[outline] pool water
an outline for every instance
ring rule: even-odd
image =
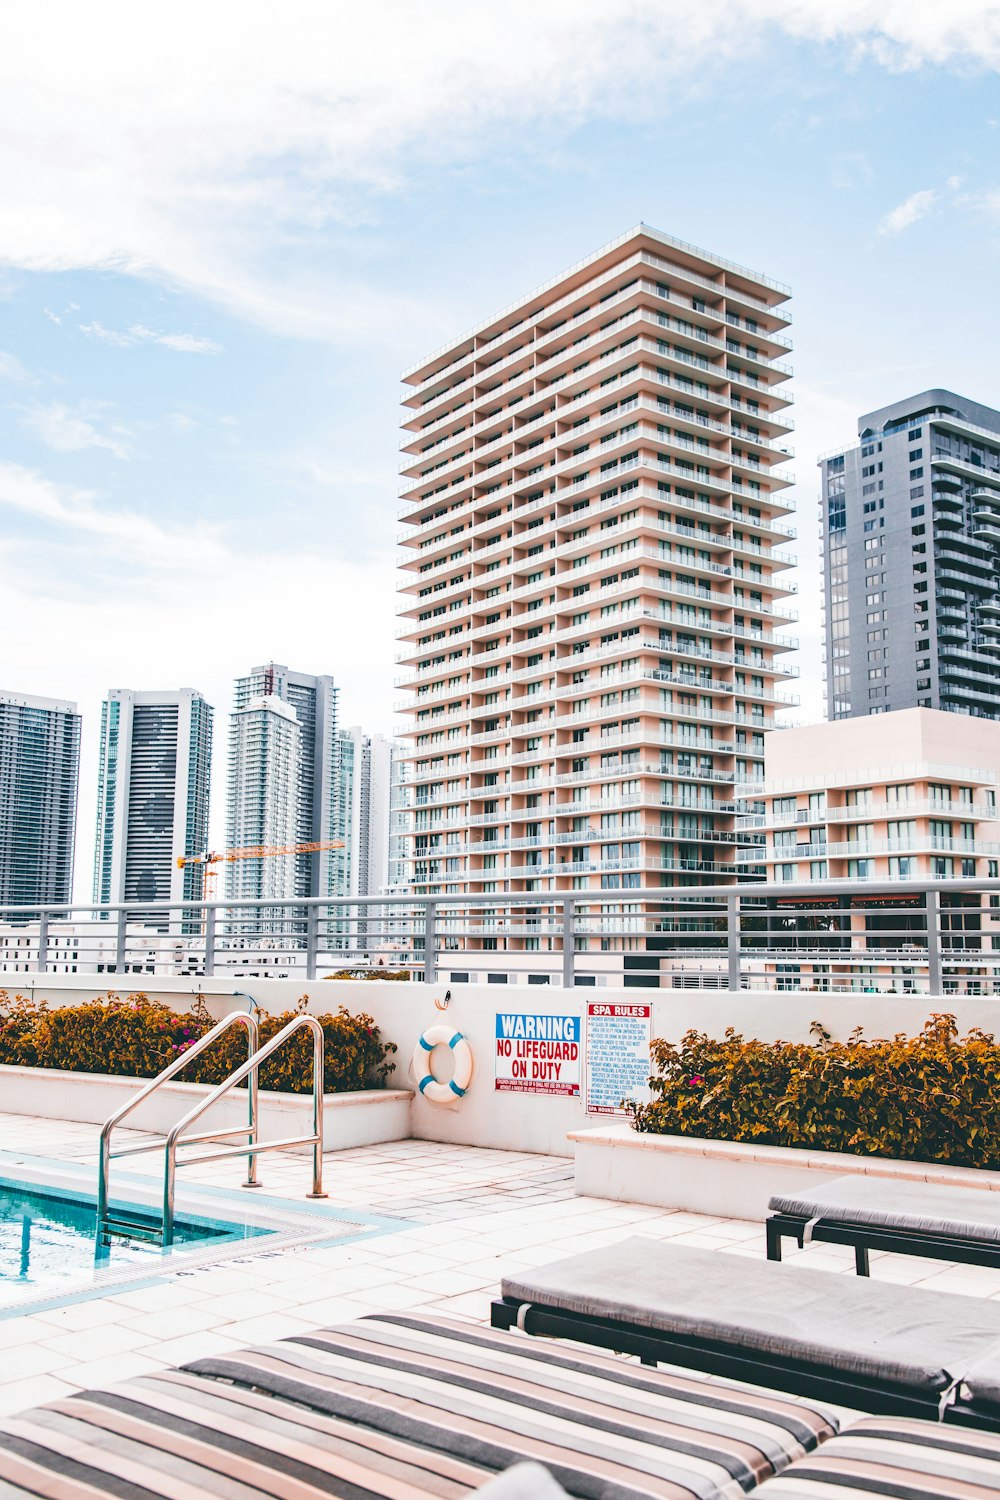
[[[96,1241],[96,1207],[93,1199],[41,1189],[36,1184],[0,1181],[0,1309],[32,1292],[41,1297],[78,1290],[90,1281],[94,1271],[157,1270],[166,1255],[269,1233],[267,1228],[189,1216],[176,1222],[174,1244],[169,1250],[148,1241],[113,1236],[109,1246],[98,1249]],[[158,1230],[159,1221],[151,1211],[115,1202],[112,1211]]]

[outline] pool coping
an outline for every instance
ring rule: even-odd
[[[205,1242],[203,1250],[176,1247],[157,1268],[108,1268],[87,1273],[87,1283],[45,1296],[19,1298],[0,1308],[0,1321],[162,1284],[179,1277],[290,1250],[357,1243],[414,1228],[414,1221],[357,1208],[337,1207],[324,1200],[293,1201],[257,1192],[251,1199],[245,1191],[186,1181],[178,1193],[179,1217],[189,1214],[225,1224],[218,1211],[223,1204],[238,1208],[242,1220],[266,1231],[249,1239],[224,1238],[217,1243]],[[28,1189],[61,1191],[83,1201],[95,1199],[94,1166],[0,1149],[0,1180],[9,1180]],[[134,1195],[137,1206],[159,1210],[157,1180],[120,1171],[115,1180]],[[211,1215],[204,1210],[209,1201],[216,1211]]]

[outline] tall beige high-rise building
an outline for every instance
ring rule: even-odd
[[[787,288],[642,225],[418,364],[406,374],[403,404],[406,546],[401,565],[401,630],[407,674],[412,818],[408,855],[413,889],[420,894],[602,892],[720,882],[740,872],[733,799],[740,782],[762,779],[763,735],[772,724],[791,640],[780,631],[789,613],[776,602],[787,595],[789,479],[780,468],[788,456]]]

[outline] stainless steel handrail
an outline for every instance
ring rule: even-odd
[[[227,1133],[246,1135],[252,1145],[256,1137],[258,1113],[258,1091],[256,1066],[251,1066],[258,1048],[259,1026],[255,1012],[236,1011],[228,1014],[115,1112],[103,1123],[100,1136],[97,1211],[98,1235],[108,1214],[110,1164],[112,1157],[137,1154],[159,1148],[161,1141],[125,1148],[123,1152],[111,1153],[111,1136],[114,1128],[162,1085],[180,1073],[187,1065],[211,1046],[215,1040],[234,1024],[246,1026],[248,1042],[248,1064],[241,1077],[249,1076],[248,1097],[248,1126]],[[251,1155],[248,1176],[248,1186],[256,1170],[255,1158]]]
[[[256,1155],[265,1150],[284,1149],[298,1145],[313,1145],[313,1186],[309,1198],[324,1198],[328,1196],[323,1190],[322,1177],[324,1078],[324,1036],[322,1027],[316,1018],[304,1014],[297,1016],[264,1045],[256,1050],[246,1062],[193,1107],[168,1133],[165,1143],[162,1243],[166,1246],[173,1243],[175,1214],[176,1170],[178,1165],[187,1165],[243,1155],[250,1157],[246,1186],[256,1186]],[[307,1027],[313,1032],[313,1131],[311,1135],[261,1143],[254,1136],[248,1146],[230,1147],[177,1161],[177,1150],[186,1129],[228,1092],[248,1076],[255,1080],[259,1066],[302,1027]],[[192,1145],[227,1133],[204,1131],[187,1138]]]

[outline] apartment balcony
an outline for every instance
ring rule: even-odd
[[[942,682],[940,688],[940,696],[943,701],[953,702],[966,707],[985,707],[990,710],[984,717],[1000,717],[1000,684],[995,681],[992,685],[981,687],[958,687],[949,682]],[[963,676],[962,681],[969,680]]]
[[[556,864],[512,866],[502,872],[511,878],[540,878],[552,876],[570,877],[591,874],[622,873],[628,871],[649,871],[692,872],[711,876],[734,877],[734,865],[691,857],[659,857],[651,855],[613,860],[561,861]],[[470,872],[470,878],[489,878],[492,872]]]
[[[935,578],[952,581],[963,586],[964,590],[973,592],[991,589],[992,568],[988,565],[981,565],[976,561],[964,558],[956,554],[950,554],[946,557],[942,555],[939,560],[941,565],[935,567]]]
[[[673,279],[709,292],[713,302],[724,300],[751,307],[769,322],[785,325],[791,320],[780,309],[735,287],[721,288],[719,284],[678,263],[642,249],[545,307],[522,317],[485,341],[473,333],[458,342],[466,346],[444,364],[436,364],[454,345],[444,346],[437,354],[406,371],[404,379],[433,364],[435,368],[421,381],[413,384],[411,394],[415,397],[441,379],[455,377],[471,359],[481,360],[485,355],[500,352],[504,346],[516,339],[521,343],[538,328],[544,337],[579,326],[595,312],[589,307],[573,318],[559,320],[555,327],[543,328],[561,312],[598,293],[625,270],[633,267],[640,272],[646,267],[658,273],[668,272]],[[598,298],[600,315],[635,294],[635,288],[659,294],[659,300],[675,301],[687,308],[689,303],[669,290],[664,298],[660,287],[639,275],[630,286],[606,298]],[[788,348],[787,338],[760,326],[755,335]],[[725,314],[712,312],[718,322]]]
[[[979,571],[988,572],[992,571],[994,564],[992,549],[986,544],[977,540],[963,531],[943,534],[935,537],[935,558],[946,566],[955,565],[964,568],[973,568]]]
[[[419,859],[444,855],[451,857],[480,857],[494,853],[503,853],[527,850],[548,851],[585,843],[592,845],[619,844],[623,842],[677,842],[704,845],[731,845],[736,842],[736,835],[728,830],[676,830],[652,824],[634,828],[621,828],[613,831],[601,830],[595,827],[527,837],[512,837],[493,840],[481,839],[458,845],[454,844],[426,849],[416,849],[410,857]]]
[[[908,839],[876,839],[858,842],[800,844],[789,847],[767,846],[767,862],[778,862],[792,858],[865,858],[874,855],[932,853],[947,853],[993,857],[1000,855],[1000,843],[916,834]]]
[[[608,768],[596,768],[585,771],[559,774],[552,779],[552,785],[558,788],[615,779],[629,778],[636,775],[651,774],[667,780],[690,780],[698,783],[732,785],[734,780],[732,773],[691,767],[666,766],[661,762],[638,763]],[[529,782],[516,783],[512,781],[509,788],[533,788],[537,783]]]
[[[795,503],[781,492],[762,493],[755,501],[763,514],[756,519],[718,500],[701,500],[696,497],[663,492],[658,485],[640,476],[639,486],[628,491],[627,496],[617,495],[602,501],[591,498],[588,511],[606,513],[634,505],[636,500],[647,499],[676,513],[707,516],[716,522],[733,522],[739,529],[761,537],[794,538],[796,531],[775,521],[772,513],[794,513]],[[564,529],[571,524],[568,518],[580,497],[569,487],[525,502],[502,515],[474,519],[463,535],[473,539],[501,525],[518,525],[534,515],[545,518],[538,530],[539,539],[548,535],[549,528]],[[439,497],[430,497],[426,500],[413,499],[399,514],[399,518],[421,528],[440,527],[445,517],[456,514],[447,505],[441,506]],[[462,496],[464,504],[500,509],[506,500],[518,500],[522,491],[538,486],[537,476],[522,475],[489,494]],[[415,511],[437,503],[433,514],[419,519]],[[405,534],[419,546],[420,532]],[[471,481],[462,481],[466,489],[482,487]],[[547,521],[548,511],[557,511],[556,521]],[[596,478],[592,487],[599,490],[605,482]]]
[[[519,425],[515,415],[514,430],[519,434],[543,426],[554,419],[560,422],[590,408],[596,412],[616,393],[613,388],[620,379],[624,389],[632,392],[637,384],[655,382],[661,388],[673,385],[686,399],[683,404],[687,406],[692,393],[689,380],[681,376],[675,383],[649,366],[641,366],[635,371],[605,379],[598,393],[587,388],[574,395],[560,394],[554,407],[549,400],[546,411]],[[724,414],[738,413],[740,427],[746,416],[758,431],[734,434],[775,454],[775,463],[792,455],[783,444],[783,435],[793,430],[795,424],[780,411],[750,407],[740,397],[724,396],[717,390],[706,396],[698,392],[699,405],[717,408]],[[427,422],[416,426],[417,413],[403,424],[405,430],[414,432],[413,441],[406,445],[406,452],[421,448],[429,452],[428,438],[452,436],[459,421],[464,431],[475,434],[478,428],[510,418],[506,410],[503,417],[477,418],[474,396],[468,393],[466,399]],[[672,414],[696,427],[728,431],[726,424],[714,418],[703,418],[672,408]],[[773,427],[780,436],[761,430]],[[634,394],[623,399],[634,399]]]

